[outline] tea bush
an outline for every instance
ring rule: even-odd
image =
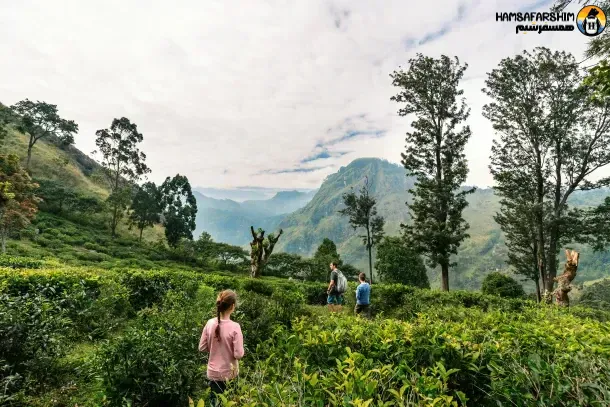
[[[173,289],[178,290],[182,290],[192,297],[195,293],[200,283],[197,277],[194,273],[180,272],[170,272],[166,270],[121,270],[119,274],[119,280],[129,291],[130,303],[135,310],[139,310],[160,303],[163,298],[168,291]]]
[[[481,406],[514,405],[575,406],[579,405],[604,406],[610,398],[610,327],[595,321],[583,321],[559,310],[527,308],[522,315],[498,311],[487,312],[462,308],[461,317],[423,314],[410,323],[390,320],[369,321],[342,315],[308,317],[299,320],[291,329],[281,328],[259,348],[256,362],[245,373],[237,388],[227,395],[228,405],[378,405],[391,406],[420,405],[472,405]]]
[[[30,258],[2,255],[0,255],[0,268],[3,267],[17,269],[38,269],[44,266],[44,262],[43,261]]]
[[[195,298],[189,298],[180,292],[167,291],[162,303],[162,309],[148,309],[141,312],[138,322],[124,333],[105,344],[97,355],[95,361],[101,375],[109,402],[113,405],[119,405],[127,400],[131,405],[162,406],[186,405],[189,395],[198,389],[204,381],[203,359],[198,353],[198,347],[205,311],[215,303],[215,292],[209,288],[201,288]]]
[[[204,323],[215,316],[215,297],[221,289],[234,289],[238,295],[238,306],[233,318],[242,325],[246,350],[238,383],[226,396],[227,405],[364,406],[451,406],[576,405],[607,406],[610,399],[610,338],[610,313],[580,306],[563,309],[537,305],[530,301],[463,291],[441,292],[398,285],[373,284],[372,301],[376,319],[368,320],[351,316],[356,284],[350,281],[345,306],[341,314],[329,314],[325,306],[327,283],[304,283],[271,278],[256,280],[235,276],[166,269],[145,270],[115,267],[111,270],[61,267],[32,270],[0,269],[0,278],[0,404],[47,406],[52,394],[72,388],[81,395],[61,398],[63,405],[100,405],[105,396],[107,404],[140,406],[187,405],[188,398],[205,394],[205,356],[196,351]],[[92,344],[88,357],[71,354],[73,348],[85,342]]]
[[[63,355],[67,347],[66,339],[71,334],[72,324],[65,311],[59,306],[40,294],[36,294],[20,296],[12,296],[6,293],[0,293],[0,365],[2,369],[0,373],[0,401],[19,400],[26,389],[40,387],[41,383],[51,381],[53,377],[54,367],[57,358]]]

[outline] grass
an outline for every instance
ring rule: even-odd
[[[89,195],[105,199],[108,195],[108,191],[101,183],[86,175],[70,154],[45,140],[45,138],[37,142],[33,149],[31,163],[31,168],[32,172],[36,178],[57,181],[61,181],[63,185],[85,195]],[[13,129],[9,129],[8,135],[5,141],[4,149],[9,153],[15,154],[21,157],[27,157],[27,148],[29,137]],[[25,158],[23,158],[23,164],[25,165]]]

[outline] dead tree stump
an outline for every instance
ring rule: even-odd
[[[251,233],[254,240],[250,243],[251,249],[251,272],[250,274],[252,278],[258,278],[260,276],[272,253],[275,245],[284,231],[281,228],[276,238],[271,232],[265,240],[265,231],[259,228],[258,234],[251,225]]]
[[[579,253],[572,250],[566,250],[566,256],[567,258],[563,274],[554,278],[558,285],[557,286],[553,293],[556,297],[557,305],[562,306],[569,306],[569,296],[568,294],[572,289],[571,283],[575,278],[577,270],[579,258]]]

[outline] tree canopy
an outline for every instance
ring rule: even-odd
[[[426,267],[420,256],[412,249],[408,246],[403,238],[399,237],[384,237],[377,249],[377,259],[375,267],[382,281],[389,283],[399,283],[416,287],[426,288],[430,288]]]
[[[58,112],[57,105],[50,104],[45,102],[37,101],[36,102],[25,99],[12,106],[11,110],[19,116],[18,129],[23,132],[29,134],[29,139],[27,153],[26,169],[29,170],[33,148],[37,141],[44,138],[55,137],[63,144],[74,144],[74,136],[78,131],[78,125],[72,120],[63,119]]]

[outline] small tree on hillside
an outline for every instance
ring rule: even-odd
[[[20,116],[19,129],[23,132],[29,134],[26,168],[29,172],[33,146],[41,139],[53,136],[57,137],[63,144],[73,144],[74,140],[74,134],[78,132],[78,126],[74,121],[61,118],[58,113],[57,106],[43,102],[38,101],[34,102],[26,99],[10,107],[16,114]]]
[[[257,278],[261,276],[265,266],[269,260],[270,257],[277,242],[283,233],[281,228],[277,236],[272,233],[265,239],[265,231],[259,227],[258,234],[251,225],[251,233],[254,240],[250,243],[251,249],[250,257],[251,257],[251,278]]]
[[[111,228],[112,236],[116,237],[116,228],[132,198],[132,189],[134,184],[143,176],[151,172],[145,163],[146,155],[139,150],[138,146],[143,140],[143,135],[138,132],[136,124],[130,122],[126,117],[119,119],[114,119],[109,129],[97,130],[96,135],[96,144],[102,156],[102,167],[111,192],[108,202],[112,210]]]
[[[522,298],[525,294],[524,289],[517,281],[510,277],[497,272],[492,272],[485,277],[482,284],[482,294],[495,295],[506,298]]]
[[[325,237],[322,242],[315,252],[313,257],[314,269],[310,277],[313,280],[317,280],[324,281],[330,272],[329,266],[332,261],[337,262],[338,266],[342,267],[343,263],[337,251],[336,244],[331,240]]]
[[[406,151],[402,156],[407,175],[416,177],[415,187],[409,191],[413,197],[413,202],[408,205],[413,221],[411,225],[403,226],[408,243],[415,251],[426,256],[431,267],[441,266],[442,290],[449,291],[449,268],[456,265],[450,261],[450,255],[456,254],[461,242],[468,237],[467,230],[469,226],[463,218],[462,213],[467,206],[466,195],[473,192],[474,188],[462,190],[461,186],[466,180],[468,169],[464,153],[464,148],[471,134],[469,126],[463,124],[469,116],[469,111],[464,100],[457,100],[464,92],[457,88],[467,66],[461,66],[458,59],[452,60],[446,56],[436,59],[419,55],[409,61],[410,66],[407,72],[400,70],[392,74],[393,85],[402,89],[392,100],[406,105],[398,112],[400,116],[415,114],[417,118],[412,124],[414,131],[407,133]]]
[[[385,237],[378,246],[377,251],[377,260],[374,266],[383,282],[390,282],[399,283],[416,287],[426,288],[430,287],[425,265],[423,261],[418,254],[411,249],[401,237]]]
[[[139,231],[139,240],[142,241],[143,230],[148,227],[151,227],[160,222],[161,210],[161,190],[152,182],[147,182],[138,188],[130,207],[131,211],[129,217],[130,226],[135,226]]]
[[[12,234],[26,227],[34,217],[37,211],[37,204],[39,200],[35,195],[35,190],[39,187],[32,180],[27,172],[22,168],[16,155],[0,155],[0,244],[2,253],[6,253],[6,241]]]
[[[368,177],[365,177],[365,183],[358,195],[352,191],[343,195],[343,200],[346,208],[338,212],[342,215],[348,216],[350,224],[354,230],[360,227],[365,229],[367,235],[361,235],[364,244],[368,252],[370,281],[373,282],[372,259],[372,249],[383,237],[384,233],[383,229],[384,225],[384,220],[382,216],[377,215],[376,203],[376,199],[370,195]]]
[[[165,227],[165,233],[169,246],[176,247],[180,240],[184,238],[190,240],[194,239],[192,234],[196,227],[195,221],[197,212],[197,204],[187,177],[178,174],[173,178],[167,177],[161,188],[161,199],[163,211],[163,223]]]

